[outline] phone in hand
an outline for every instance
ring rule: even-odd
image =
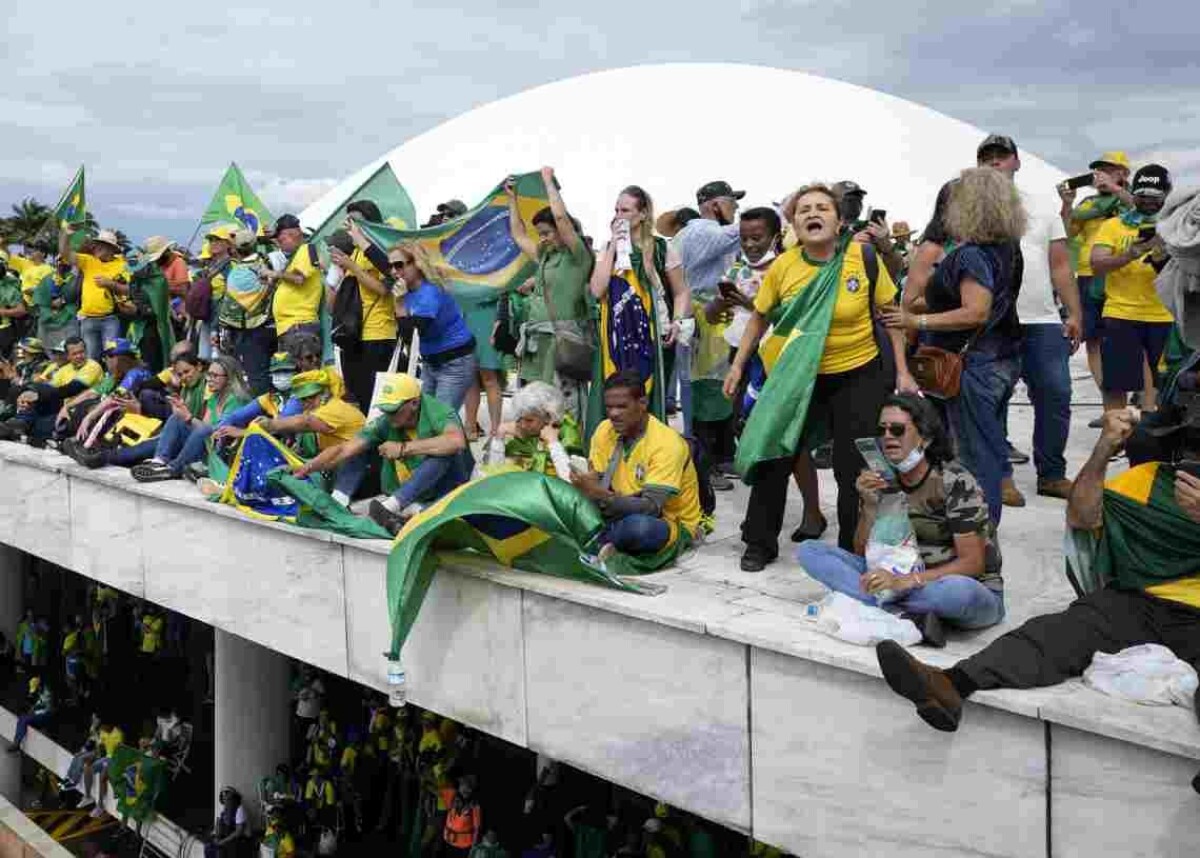
[[[881,226],[885,224],[887,215],[887,210],[881,209],[873,209],[868,217],[870,222]]]
[[[1196,478],[1200,479],[1200,460],[1192,459],[1184,459],[1177,462],[1175,466],[1177,470],[1185,472]]]
[[[1156,235],[1156,226],[1153,224],[1144,224],[1139,228],[1136,239],[1137,243],[1143,243],[1152,240]]]
[[[1072,190],[1078,190],[1084,187],[1088,187],[1093,185],[1094,180],[1093,173],[1089,173],[1077,175],[1069,178],[1062,183],[1062,187]]]
[[[859,438],[855,440],[855,444],[868,469],[876,473],[889,484],[896,484],[896,472],[894,467],[883,453],[876,438]]]

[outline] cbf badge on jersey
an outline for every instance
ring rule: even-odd
[[[848,292],[855,293],[860,289],[860,281],[856,276],[852,276],[847,280],[846,287]]]
[[[644,481],[646,474],[645,464],[639,463],[635,468],[635,477],[636,481],[640,482]]]

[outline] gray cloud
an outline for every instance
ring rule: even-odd
[[[764,64],[828,75],[918,101],[979,126],[1012,133],[1022,146],[1070,169],[1103,149],[1124,146],[1135,156],[1155,154],[1180,173],[1200,177],[1194,134],[1200,123],[1200,88],[1194,84],[1195,33],[1171,16],[1137,14],[1114,0],[994,0],[982,14],[950,0],[916,0],[906,4],[760,0],[701,5],[674,0],[547,5],[530,0],[425,0],[403,5],[357,0],[332,4],[295,0],[286,7],[252,3],[231,8],[138,1],[73,7],[68,20],[51,4],[19,0],[6,14],[6,39],[0,69],[7,86],[0,100],[0,203],[26,193],[53,200],[81,161],[89,166],[89,200],[100,219],[186,238],[227,162],[236,158],[270,206],[297,209],[322,188],[413,135],[476,105],[563,77],[630,64],[673,61],[728,61]],[[771,110],[803,110],[783,92],[748,93],[697,118],[695,128],[654,129],[646,145],[685,145],[687,134],[716,134],[746,112],[765,119]],[[671,93],[631,93],[629,102],[611,107],[652,127],[653,103]],[[869,117],[827,117],[832,124],[858,123],[869,134]],[[612,112],[597,104],[597,134]]]

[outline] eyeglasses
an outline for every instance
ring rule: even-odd
[[[877,436],[882,437],[889,435],[894,438],[900,438],[904,436],[907,430],[909,424],[901,423],[882,423],[877,426]]]
[[[410,263],[404,260],[389,260],[389,268],[392,270],[397,270],[403,268]]]
[[[222,379],[226,377],[226,373],[222,372],[217,373],[211,372],[207,372],[207,378],[211,380],[217,380]]]

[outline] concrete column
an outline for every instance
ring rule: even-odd
[[[230,633],[215,628],[215,787],[234,786],[242,795],[253,825],[261,824],[256,792],[259,779],[273,774],[277,765],[288,760],[290,719],[289,660],[283,655]]]
[[[23,614],[23,552],[6,544],[0,544],[0,629],[11,643],[15,642],[16,628]]]
[[[22,551],[5,544],[0,544],[0,628],[10,643],[14,643],[17,626],[23,613],[23,574]],[[0,794],[15,806],[20,806],[21,770],[21,756],[0,751]]]

